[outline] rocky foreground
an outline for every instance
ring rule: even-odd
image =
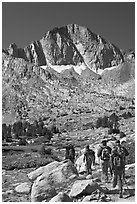
[[[61,162],[56,161],[44,166],[39,168],[33,171],[31,170],[23,170],[13,171],[13,174],[7,171],[7,172],[3,171],[3,178],[6,180],[10,179],[9,186],[9,190],[3,191],[2,195],[3,197],[3,201],[8,201],[29,202],[104,202],[114,202],[119,201],[128,202],[134,201],[135,197],[134,192],[135,194],[135,181],[134,183],[135,175],[135,164],[131,164],[126,166],[126,183],[124,183],[124,193],[123,199],[118,199],[118,190],[112,190],[111,177],[109,183],[101,183],[101,173],[100,168],[97,164],[93,169],[93,175],[87,175],[84,173],[78,171],[78,166],[74,166],[69,160],[65,160]],[[20,183],[17,182],[17,177],[20,178]]]

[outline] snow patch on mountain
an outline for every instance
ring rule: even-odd
[[[116,69],[120,66],[118,65],[119,66],[114,66],[107,68],[103,69],[105,70],[99,69],[98,69],[96,73],[100,75],[105,71],[107,71],[108,69],[108,71]]]
[[[79,73],[77,74],[81,75],[82,71],[86,69],[87,68],[85,64],[83,63],[80,64],[76,66],[72,65],[50,65],[51,69],[52,68],[59,73],[61,73],[63,70],[70,69],[73,67],[76,73]],[[44,66],[46,65],[42,66],[40,67],[44,69],[45,69],[49,66]]]

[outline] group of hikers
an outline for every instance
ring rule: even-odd
[[[102,140],[101,144],[97,152],[97,156],[100,162],[102,172],[101,173],[101,180],[106,183],[110,182],[109,178],[109,174],[113,185],[113,189],[115,189],[118,183],[119,189],[119,197],[122,198],[123,196],[123,183],[125,180],[125,170],[126,158],[129,154],[126,148],[121,144],[120,145],[120,140],[116,140],[115,143],[114,147],[112,148],[107,145],[108,140]],[[92,174],[92,170],[91,166],[94,165],[95,165],[95,151],[94,151],[87,145],[85,149],[83,160],[83,162],[85,162],[87,174]],[[70,159],[74,164],[75,162],[75,150],[73,145],[71,145],[66,147],[66,152],[65,159]]]

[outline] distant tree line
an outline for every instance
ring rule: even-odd
[[[124,112],[124,113],[118,116],[114,113],[109,116],[110,117],[105,116],[103,117],[99,117],[96,122],[96,128],[102,127],[105,128],[109,128],[108,133],[109,134],[116,133],[116,134],[120,133],[119,127],[119,123],[120,117],[124,117],[122,118],[127,119],[135,116],[132,113],[128,112]]]
[[[117,129],[118,127],[118,125],[119,117],[114,113],[112,114],[108,117],[107,116],[101,117],[98,118],[96,122],[96,128],[102,127],[105,128],[107,127],[111,129]]]
[[[16,122],[12,125],[6,125],[4,122],[2,125],[2,140],[6,140],[7,142],[11,140],[12,138],[17,139],[21,138],[19,137],[21,136],[33,138],[37,136],[45,136],[46,139],[50,140],[54,133],[59,133],[59,132],[58,128],[54,125],[51,126],[51,128],[46,128],[48,127],[44,126],[44,122],[42,121],[38,121],[36,120],[32,123],[27,122],[29,121],[18,121]]]

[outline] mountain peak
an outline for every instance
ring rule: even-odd
[[[25,59],[25,60],[38,65],[77,65],[83,63],[89,68],[93,70],[97,70],[98,68],[102,69],[113,66],[117,65],[123,62],[123,56],[121,52],[117,47],[103,39],[100,35],[97,35],[84,26],[81,26],[77,24],[70,24],[60,27],[56,27],[50,31],[47,32],[42,39],[33,42],[25,48],[18,48],[16,44],[12,43],[7,51],[8,51],[9,55],[16,57]]]

